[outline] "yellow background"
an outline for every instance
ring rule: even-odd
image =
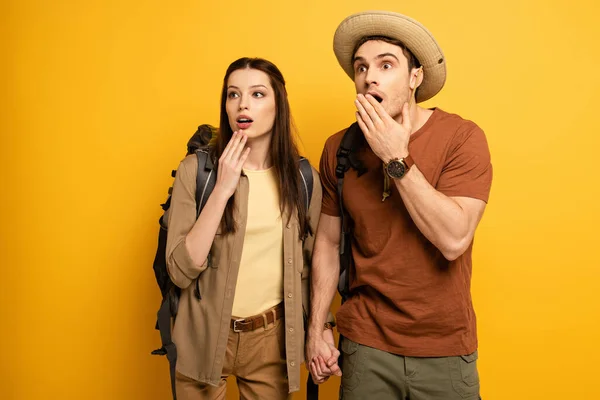
[[[285,74],[294,115],[306,154],[316,166],[325,138],[353,121],[353,85],[334,60],[331,37],[342,18],[365,7],[405,12],[427,25],[439,41],[447,57],[449,77],[445,89],[426,106],[435,105],[475,121],[487,132],[495,173],[490,203],[476,236],[473,293],[479,323],[481,383],[483,399],[599,399],[600,280],[598,160],[599,134],[597,94],[600,88],[598,2],[590,0],[416,1],[240,1],[6,0],[0,5],[1,75],[1,158],[0,325],[1,344],[0,399],[168,399],[169,391],[167,360],[148,355],[160,342],[153,328],[159,297],[151,267],[155,249],[159,208],[172,181],[169,174],[184,154],[186,141],[200,123],[218,123],[219,91],[227,64],[241,56],[262,56],[275,62]],[[336,381],[324,385],[322,399],[336,399]]]

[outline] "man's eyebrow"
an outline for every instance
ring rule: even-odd
[[[362,57],[354,57],[353,62],[354,65],[357,61],[362,61],[366,60]]]
[[[395,54],[391,53],[387,52],[389,53],[384,53],[377,56],[376,59],[380,59],[386,57],[392,57],[398,61],[399,61],[398,57]]]
[[[386,57],[392,57],[398,61],[399,63],[399,60],[397,56],[395,54],[391,53],[387,52],[389,53],[382,53],[375,57],[375,59],[380,59]],[[354,64],[358,61],[364,62],[365,60],[364,58],[359,56],[360,57],[354,57],[353,61],[353,65]]]

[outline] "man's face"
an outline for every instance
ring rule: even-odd
[[[411,90],[409,85],[410,79],[408,68],[408,61],[400,47],[383,41],[371,40],[359,47],[355,54],[353,66],[355,75],[354,80],[357,93],[365,95],[370,94],[377,99],[392,118],[397,119],[401,114],[404,103],[409,101]]]

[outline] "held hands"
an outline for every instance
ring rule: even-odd
[[[386,163],[395,158],[400,158],[408,155],[408,144],[412,128],[409,111],[408,103],[404,104],[402,110],[402,124],[396,122],[373,96],[358,94],[355,104],[357,109],[356,116],[357,121],[368,143],[372,150],[382,161]]]
[[[325,329],[320,337],[309,337],[306,346],[306,356],[307,366],[315,384],[321,384],[328,380],[331,375],[341,376],[342,372],[338,364],[338,359],[340,354],[335,345],[332,329]]]
[[[234,132],[230,140],[219,159],[219,163],[215,187],[227,200],[234,194],[240,178],[242,168],[250,152],[250,148],[245,146],[247,139],[247,135],[242,132]]]

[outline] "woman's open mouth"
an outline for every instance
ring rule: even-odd
[[[244,129],[248,129],[254,121],[251,119],[247,117],[239,117],[236,122],[237,122],[238,128],[244,130]]]

